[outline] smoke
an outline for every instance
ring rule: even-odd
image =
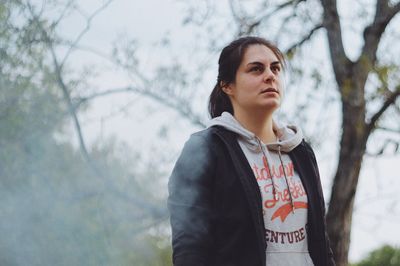
[[[165,180],[167,175],[156,170],[155,166],[149,171],[137,171],[139,165],[146,164],[126,144],[112,143],[94,148],[91,154],[102,168],[112,186],[104,186],[104,182],[95,175],[81,158],[80,153],[67,143],[57,143],[46,137],[46,141],[29,142],[30,149],[14,149],[14,153],[0,153],[2,159],[11,156],[15,162],[8,165],[2,164],[0,191],[0,265],[146,265],[168,265],[170,253],[169,227],[164,197],[157,197],[159,191],[165,190],[153,175]],[[138,199],[147,204],[139,206]],[[20,139],[23,146],[29,144]],[[146,206],[153,206],[152,210]]]

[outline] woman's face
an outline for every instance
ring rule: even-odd
[[[228,94],[231,100],[234,109],[234,113],[242,111],[254,111],[258,112],[261,111],[272,112],[278,108],[281,102],[282,88],[281,71],[282,67],[276,55],[267,46],[259,44],[255,44],[247,47],[240,65],[236,73],[235,81],[222,88]]]

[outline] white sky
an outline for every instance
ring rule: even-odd
[[[143,69],[151,71],[152,67],[159,62],[164,63],[170,59],[172,54],[179,57],[180,52],[185,49],[190,50],[185,41],[195,36],[189,29],[181,26],[185,8],[185,1],[161,0],[132,1],[128,0],[116,0],[92,22],[92,29],[81,42],[108,54],[117,36],[138,39],[140,57],[145,64]],[[153,146],[164,147],[165,143],[157,143],[159,125],[167,126],[173,122],[175,127],[169,132],[172,141],[170,143],[175,158],[189,134],[199,129],[180,119],[176,113],[141,97],[125,95],[119,95],[100,99],[95,101],[93,106],[87,115],[81,116],[85,135],[89,142],[97,141],[112,135],[129,143],[137,149],[145,150]],[[399,188],[399,175],[394,166],[400,162],[398,157],[365,158],[356,200],[356,210],[353,217],[352,238],[350,256],[351,261],[358,260],[364,256],[372,249],[386,243],[400,245],[400,230],[396,229],[400,221],[400,208],[395,204],[400,198],[394,189]],[[103,61],[83,53],[76,53],[71,58],[73,65],[84,65],[90,62],[96,70],[103,74],[99,75],[93,82],[103,89],[119,87],[129,84],[125,75],[112,71],[108,71],[108,65]],[[320,165],[326,197],[328,199],[331,178],[336,164],[336,160],[325,156],[323,152],[317,150],[317,155]],[[75,17],[64,23],[63,32],[66,36],[76,36],[77,32],[83,28],[83,21]],[[168,31],[175,49],[169,54],[163,53],[162,49],[152,46]],[[355,38],[345,31],[345,38],[353,38],[346,47],[351,56],[357,56],[357,50],[361,44],[359,38]],[[105,120],[109,113],[129,102],[133,105],[123,114]],[[90,0],[84,2],[88,11],[103,1]],[[338,1],[346,17],[351,15],[346,10],[345,1]],[[209,88],[213,85],[214,77],[210,77]],[[216,66],[217,58],[211,56],[209,60],[214,60]],[[321,39],[321,46],[326,41]],[[207,107],[204,99],[204,109]],[[393,209],[398,212],[393,214]]]

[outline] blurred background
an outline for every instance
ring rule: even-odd
[[[184,143],[193,132],[203,129],[208,121],[207,106],[208,96],[216,81],[218,56],[223,46],[239,36],[257,35],[275,42],[287,56],[288,64],[285,74],[286,93],[283,105],[276,115],[276,119],[300,126],[316,152],[325,196],[331,219],[328,225],[337,247],[346,244],[338,265],[400,265],[400,208],[399,204],[400,124],[400,6],[399,1],[379,0],[336,1],[268,0],[185,0],[108,0],[0,0],[0,265],[172,265],[169,221],[166,206],[168,177]]]

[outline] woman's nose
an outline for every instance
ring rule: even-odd
[[[270,82],[275,80],[275,75],[270,69],[266,69],[265,72],[264,78],[264,82]]]

